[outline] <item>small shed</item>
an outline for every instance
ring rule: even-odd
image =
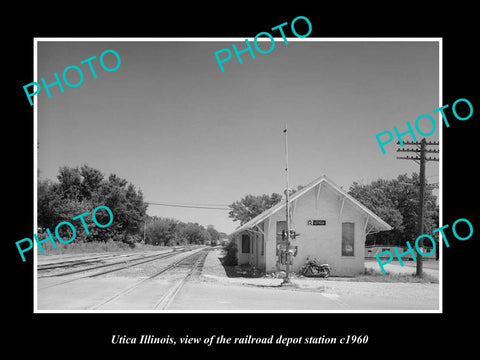
[[[328,263],[334,276],[350,276],[363,272],[365,255],[365,239],[366,235],[380,231],[391,230],[391,226],[325,176],[322,176],[290,196],[289,207],[290,229],[294,229],[298,236],[290,241],[290,245],[297,248],[297,253],[291,266],[291,271],[298,272],[305,263],[307,257],[316,259],[321,263]],[[285,268],[279,261],[279,247],[286,242],[282,238],[282,230],[286,230],[286,222],[285,199],[281,202],[260,214],[235,230],[231,235],[238,249],[237,258],[239,264],[249,264],[267,272],[273,272]]]

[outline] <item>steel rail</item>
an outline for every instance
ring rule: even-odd
[[[173,301],[175,297],[187,281],[191,276],[198,268],[201,262],[205,260],[207,252],[202,253],[201,252],[190,270],[186,275],[186,276],[179,281],[163,296],[157,302],[154,306],[153,311],[159,308],[162,310],[166,310],[170,305]]]
[[[146,282],[155,278],[165,272],[177,266],[181,263],[193,257],[198,256],[199,259],[205,250],[206,249],[202,248],[194,253],[176,261],[164,267],[158,271],[146,278],[142,279],[136,283],[124,289],[100,303],[99,303],[88,308],[90,310],[96,310],[108,303],[109,303],[131,292]],[[188,278],[192,272],[193,273],[192,269],[196,269],[198,265],[197,266],[198,258],[197,260],[194,265],[187,275]],[[160,302],[160,301],[155,304],[154,310]]]
[[[45,275],[37,278],[59,277],[64,276],[65,276],[77,273],[82,272],[98,269],[106,267],[113,266],[121,264],[126,264],[137,261],[142,260],[148,259],[156,257],[162,257],[171,254],[175,254],[178,252],[171,250],[173,251],[166,252],[164,253],[138,257],[134,259],[132,259],[105,264],[75,270],[64,272],[57,274]]]
[[[83,276],[46,286],[38,289],[38,290],[42,290],[53,287],[61,285],[86,278],[91,278],[99,276],[105,274],[122,270],[139,265],[149,262],[152,262],[158,260],[163,259],[174,256],[181,252],[172,251],[167,253],[149,256],[147,260],[145,260],[146,258],[141,259],[142,261],[133,263],[135,261],[140,259],[138,259],[122,262],[127,264],[123,266],[113,269]],[[92,269],[96,269],[108,266],[117,265],[123,263],[121,262],[117,262],[112,264],[107,264],[95,267],[69,272],[67,273],[69,274],[87,271]],[[65,273],[61,275],[55,275],[39,277],[40,278],[53,277],[66,275]],[[186,251],[185,249],[182,251]]]
[[[42,264],[37,266],[37,271],[43,271],[58,268],[72,267],[78,265],[98,262],[109,259],[117,257],[129,257],[137,254],[116,254],[114,255],[102,256],[94,257],[83,259],[64,261],[56,263],[52,263]]]

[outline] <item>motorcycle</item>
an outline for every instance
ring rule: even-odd
[[[301,270],[301,274],[308,277],[321,277],[328,278],[330,274],[330,268],[328,264],[318,264],[315,258],[312,260],[307,258],[306,263],[302,268]]]

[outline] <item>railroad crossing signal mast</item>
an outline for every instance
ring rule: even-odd
[[[287,128],[287,124],[285,124],[284,135],[285,133],[285,160],[286,168],[285,166],[286,182],[286,207],[285,205],[286,211],[286,253],[287,255],[289,250],[290,244],[290,227],[289,204],[289,188],[288,165],[288,147]],[[290,283],[289,273],[290,271],[290,265],[288,259],[286,262],[286,275],[283,281],[283,284],[287,284]]]
[[[424,216],[425,184],[425,165],[427,161],[439,161],[439,159],[434,157],[426,157],[426,153],[431,153],[438,154],[440,150],[431,149],[427,149],[426,146],[438,146],[440,142],[426,142],[425,137],[419,142],[401,142],[405,145],[416,145],[416,148],[410,149],[397,149],[397,152],[415,152],[416,156],[397,157],[397,159],[402,159],[413,160],[420,164],[420,182],[419,201],[418,224],[417,236],[421,236],[424,232]],[[421,276],[423,272],[423,257],[417,253],[416,276]],[[423,248],[423,239],[422,237],[418,243],[419,248]],[[396,143],[400,145],[400,142]]]

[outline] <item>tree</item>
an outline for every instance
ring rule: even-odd
[[[143,194],[130,183],[116,175],[112,174],[106,180],[100,171],[83,164],[82,168],[62,166],[57,177],[58,182],[39,179],[38,184],[38,225],[42,228],[48,228],[52,231],[60,221],[72,222],[72,218],[85,212],[91,213],[97,206],[104,205],[109,207],[115,217],[112,225],[107,228],[100,228],[94,225],[90,215],[84,217],[90,232],[88,236],[82,231],[77,231],[77,241],[106,241],[110,239],[115,241],[119,240],[132,244],[140,240],[141,225],[145,216],[147,205],[143,200]],[[102,224],[109,222],[109,213],[99,211],[95,214],[98,222]],[[83,229],[82,224],[77,229]],[[68,236],[68,226],[65,235]]]
[[[374,243],[392,245],[405,245],[406,240],[410,242],[417,238],[417,229],[419,194],[419,175],[414,172],[410,178],[407,174],[400,175],[395,179],[390,180],[378,179],[369,184],[365,185],[354,182],[348,192],[352,196],[359,201],[393,227],[392,231],[367,236],[367,244],[372,242]],[[438,226],[438,207],[436,204],[436,197],[432,194],[432,190],[427,187],[425,195],[425,201],[424,232],[429,233]]]
[[[212,226],[207,226],[207,228],[206,230],[210,235],[212,241],[218,241],[220,238],[220,233]]]
[[[228,206],[232,209],[229,213],[229,217],[233,218],[235,222],[236,221],[240,221],[241,226],[242,225],[263,212],[268,209],[280,202],[282,198],[280,194],[276,193],[272,193],[271,195],[266,195],[268,194],[253,196],[255,195],[247,195],[239,201],[236,201]]]
[[[148,223],[145,230],[146,234],[146,242],[147,244],[168,246],[175,245],[176,241],[176,228],[179,222],[177,220],[170,218],[158,218],[152,222]]]
[[[361,185],[356,182],[353,183],[348,193],[371,210],[383,220],[393,227],[393,230],[389,232],[383,232],[377,236],[375,233],[367,239],[367,245],[371,242],[376,243],[380,242],[387,245],[396,243],[404,230],[403,217],[398,207],[395,202],[395,198],[391,196],[390,192],[391,182],[383,179],[379,179],[367,185]]]
[[[60,194],[58,190],[58,184],[54,184],[52,181],[47,179],[43,180],[39,178],[38,182],[37,193],[37,218],[38,226],[42,228],[50,228],[55,227],[59,220],[58,213],[58,206],[61,202]]]
[[[90,199],[94,197],[94,195],[98,193],[100,188],[102,185],[104,178],[104,176],[102,172],[96,169],[90,167],[84,164],[80,169],[80,174],[82,178],[80,185],[79,193],[82,198]]]
[[[203,244],[207,241],[211,240],[210,233],[202,226],[197,223],[190,223],[184,224],[186,223],[180,223],[178,229],[178,237],[184,241],[188,244]]]
[[[113,224],[108,229],[115,233],[118,238],[124,242],[129,243],[133,243],[139,241],[143,223],[148,205],[143,200],[143,195],[141,190],[136,190],[133,184],[127,182],[127,180],[121,178],[114,174],[110,174],[107,181],[103,181],[98,189],[98,191],[93,198],[98,205],[104,205],[110,208],[115,217]]]

